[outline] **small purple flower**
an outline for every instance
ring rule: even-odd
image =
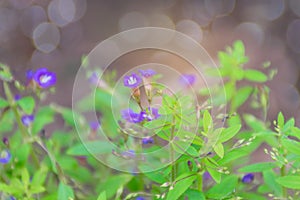
[[[212,178],[209,172],[205,171],[203,174],[203,179],[206,180],[210,180]]]
[[[150,112],[147,116],[147,120],[150,121],[154,120],[160,117],[161,116],[158,112],[158,109],[156,108],[150,108],[149,106],[148,111],[150,111]]]
[[[4,145],[8,146],[9,144],[9,139],[7,137],[3,137],[2,141],[4,144]]]
[[[90,121],[90,126],[91,130],[96,131],[100,128],[100,123],[97,121],[92,121],[91,123]]]
[[[14,96],[14,100],[17,101],[21,99],[22,98],[20,94],[17,94]]]
[[[131,88],[136,88],[141,84],[142,80],[137,74],[133,73],[129,76],[125,76],[124,79],[124,86]]]
[[[89,82],[92,84],[93,84],[97,85],[98,83],[98,76],[96,72],[93,72],[89,78]]]
[[[191,86],[196,82],[196,76],[192,74],[183,74],[179,79],[179,81],[182,85],[186,87]]]
[[[148,78],[149,78],[156,74],[156,73],[157,72],[152,69],[141,70],[143,69],[139,70],[140,73],[143,77]]]
[[[26,126],[29,126],[34,120],[34,115],[23,115],[21,118],[22,123]]]
[[[145,200],[145,198],[138,196],[137,198],[136,196],[136,200]]]
[[[10,196],[10,200],[15,200],[17,199],[13,196]]]
[[[139,113],[135,113],[132,109],[129,108],[121,111],[122,118],[128,122],[133,123],[138,123],[142,122],[145,118],[147,116],[145,112],[143,111]]]
[[[242,181],[243,183],[247,183],[247,184],[252,182],[254,179],[254,174],[250,173],[247,174],[242,177]]]
[[[34,71],[30,69],[26,71],[26,77],[28,81],[32,80],[34,75]]]
[[[154,143],[154,139],[151,137],[146,137],[142,139],[142,144],[150,144]]]
[[[127,150],[129,151],[125,151],[121,153],[122,156],[126,158],[135,158],[136,155],[134,150]]]
[[[3,164],[7,164],[11,159],[11,155],[9,151],[7,150],[3,150],[0,154],[0,163]]]
[[[47,88],[52,86],[55,85],[56,81],[56,74],[53,72],[48,71],[48,69],[46,68],[40,68],[34,73],[33,78],[41,88]]]

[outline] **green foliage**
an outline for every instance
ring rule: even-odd
[[[269,68],[270,62],[263,63],[261,69],[247,66],[248,59],[243,41],[236,41],[233,45],[218,53],[219,69],[207,70],[205,76],[222,76],[225,87],[216,86],[207,90],[196,91],[195,97],[189,95],[190,87],[172,94],[164,87],[155,83],[163,75],[157,74],[153,77],[150,91],[142,87],[140,96],[134,96],[133,89],[122,87],[119,91],[115,88],[117,72],[113,71],[103,74],[104,85],[96,84],[86,90],[94,90],[82,98],[74,107],[76,111],[52,102],[47,106],[43,101],[50,92],[31,84],[26,86],[14,79],[7,65],[0,64],[0,78],[4,84],[4,96],[0,98],[0,134],[9,138],[9,142],[0,143],[0,151],[7,150],[11,153],[11,158],[7,164],[1,164],[0,199],[6,199],[11,196],[21,199],[55,199],[64,200],[79,199],[96,200],[122,199],[133,200],[140,196],[150,199],[182,200],[187,199],[266,199],[270,196],[279,199],[299,199],[300,165],[300,129],[296,127],[294,118],[286,119],[283,113],[279,113],[272,126],[267,120],[267,112],[269,104],[269,89],[264,83],[273,78],[276,72]],[[129,107],[148,117],[136,123],[132,123],[123,118],[118,111]],[[99,162],[94,156],[100,157],[117,165],[127,165],[133,169],[128,173],[120,173]],[[36,117],[30,126],[22,125],[21,116],[25,114],[32,114]],[[257,152],[268,158],[268,162],[252,163],[250,157]],[[88,117],[95,113],[100,121],[100,127],[93,127],[89,125]],[[82,66],[88,76],[94,73],[90,70],[88,57],[82,56]],[[149,108],[158,106],[159,117],[155,119]],[[19,100],[14,100],[12,90],[26,95]],[[254,180],[243,180],[248,173],[254,173]],[[215,114],[226,105],[228,113]],[[151,158],[144,155],[160,152]],[[141,137],[154,139],[145,142]],[[264,152],[259,150],[264,143]],[[80,136],[75,132],[81,130]],[[155,168],[159,163],[161,168]]]

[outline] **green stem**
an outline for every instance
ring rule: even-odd
[[[23,124],[21,118],[21,117],[16,104],[13,97],[12,93],[9,86],[7,82],[3,82],[4,91],[9,104],[13,112],[19,128],[21,132],[23,139],[23,141],[27,142],[31,140],[27,140],[30,139],[30,135],[26,128]],[[32,149],[32,157],[34,161],[36,167],[39,168],[40,168],[40,161],[39,163],[38,158],[36,155],[34,151],[34,149]]]
[[[170,150],[172,166],[171,177],[171,182],[174,182],[176,177],[176,168],[175,163],[173,163],[175,159],[174,150],[172,144],[174,138],[175,128],[175,117],[173,116],[172,122],[171,135],[170,142],[171,140]]]
[[[285,165],[283,165],[280,169],[281,178],[282,177],[286,175],[286,174],[285,170],[286,171]],[[282,194],[285,199],[287,196],[287,188],[283,186],[282,187],[282,191],[283,193]]]
[[[203,186],[203,178],[202,173],[198,173],[198,191],[202,192]]]

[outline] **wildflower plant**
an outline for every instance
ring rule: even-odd
[[[61,200],[80,199],[165,199],[169,200],[188,199],[298,199],[300,187],[300,129],[296,127],[294,118],[286,119],[280,111],[273,123],[267,121],[270,89],[264,84],[272,79],[275,72],[267,63],[263,63],[260,70],[245,68],[248,61],[242,41],[236,41],[233,46],[219,52],[219,68],[206,68],[201,75],[209,78],[222,77],[224,88],[220,82],[209,88],[198,86],[202,81],[200,76],[194,73],[176,76],[176,87],[171,90],[163,81],[168,75],[149,65],[136,67],[122,74],[117,71],[100,71],[90,70],[89,66],[95,66],[89,58],[83,56],[82,63],[81,76],[77,77],[86,89],[73,96],[77,101],[73,102],[73,109],[53,103],[44,104],[45,97],[53,94],[57,76],[51,69],[42,68],[27,72],[27,81],[23,83],[15,79],[8,66],[1,63],[0,77],[5,94],[0,100],[0,131],[2,139],[0,146],[0,199],[57,199]],[[260,162],[252,162],[251,157],[258,153],[264,156]],[[64,124],[60,128],[55,120],[63,120]],[[51,124],[55,124],[56,130],[49,132]],[[241,112],[242,107],[248,107],[247,112]],[[218,112],[227,106],[227,112]]]

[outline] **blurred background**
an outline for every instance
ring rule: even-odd
[[[189,0],[126,0],[109,0],[0,0],[0,62],[10,65],[13,69],[14,74],[21,80],[25,80],[25,70],[42,67],[46,67],[58,74],[58,84],[56,95],[52,95],[50,100],[54,100],[59,104],[71,106],[72,98],[72,89],[77,70],[80,66],[81,56],[90,52],[98,43],[119,32],[138,27],[151,26],[164,27],[180,31],[190,36],[200,43],[217,63],[217,52],[239,39],[245,43],[246,53],[250,60],[246,67],[253,68],[259,68],[264,61],[271,61],[271,67],[278,69],[278,75],[268,84],[271,90],[269,119],[274,119],[278,111],[282,111],[288,117],[295,117],[298,126],[300,123],[300,103],[299,98],[300,82],[299,78],[300,52],[300,0],[294,0]]]

